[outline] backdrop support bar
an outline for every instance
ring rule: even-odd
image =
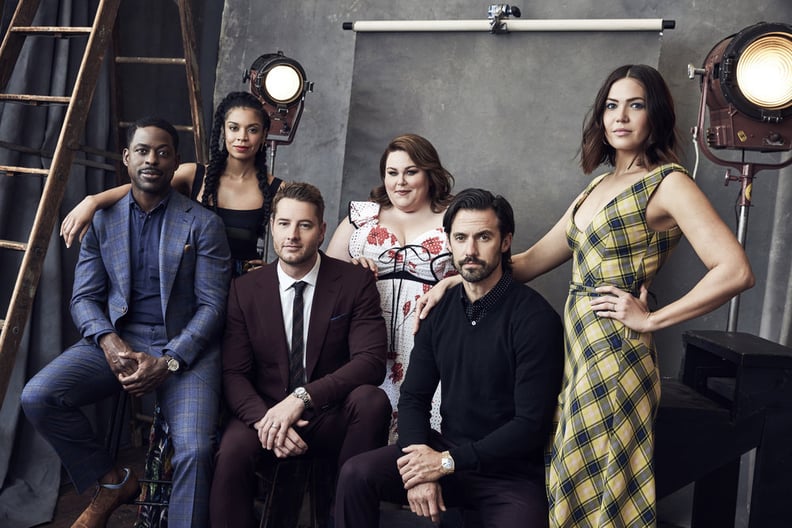
[[[593,19],[539,20],[503,19],[504,32],[552,32],[575,31],[661,31],[675,28],[675,20],[657,19]],[[490,20],[381,20],[346,22],[342,25],[343,29],[358,32],[490,32],[492,28]]]

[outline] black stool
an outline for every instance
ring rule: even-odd
[[[259,466],[257,473],[260,485],[260,494],[263,498],[263,508],[261,516],[260,528],[293,528],[305,526],[312,528],[323,528],[327,526],[331,507],[334,498],[337,468],[335,459],[315,457],[302,456],[273,461],[269,456]],[[308,499],[307,524],[299,524],[303,515],[306,495]]]
[[[167,425],[158,404],[155,404],[154,414],[149,436],[149,445],[146,455],[143,478],[139,479],[141,487],[141,495],[135,503],[139,506],[138,513],[134,528],[163,528],[167,527],[168,506],[172,489],[172,479],[173,471],[172,464],[173,448]]]
[[[735,519],[740,459],[743,454],[756,447],[757,453],[751,500],[749,528],[788,526],[788,480],[792,470],[792,382],[792,349],[749,334],[717,331],[691,331],[684,334],[685,355],[682,381],[663,380],[661,401],[657,418],[655,464],[658,499],[690,483],[695,483],[692,522],[692,528],[722,528],[734,525]]]
[[[173,453],[173,447],[168,433],[167,424],[162,416],[159,406],[155,401],[153,417],[147,418],[132,404],[131,409],[130,426],[133,432],[133,444],[137,444],[135,428],[140,428],[140,422],[151,421],[149,443],[144,468],[144,473],[139,480],[142,494],[134,501],[140,508],[133,528],[165,528],[167,524],[167,514],[172,485],[172,471],[171,460]],[[119,391],[110,420],[110,427],[106,439],[106,445],[113,459],[117,458],[130,395],[124,391]]]

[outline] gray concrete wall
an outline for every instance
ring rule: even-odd
[[[293,145],[279,148],[274,172],[283,179],[308,180],[318,185],[326,198],[330,228],[345,211],[347,196],[341,196],[356,35],[340,28],[344,21],[383,19],[485,19],[488,4],[457,0],[442,2],[404,0],[397,2],[354,0],[320,1],[309,0],[253,2],[249,0],[225,0],[214,94],[215,102],[230,90],[247,89],[241,81],[242,74],[260,54],[281,50],[302,63],[316,90],[307,97],[305,112]],[[700,66],[709,50],[721,39],[757,21],[792,21],[792,4],[787,0],[756,0],[749,5],[735,0],[625,0],[619,1],[547,0],[521,5],[524,18],[660,18],[676,20],[676,28],[662,34],[659,67],[671,87],[677,106],[679,131],[688,140],[690,127],[695,124],[700,94],[697,81],[687,80],[686,67],[689,62]],[[754,201],[748,229],[748,251],[759,280],[755,288],[742,296],[739,330],[759,334],[768,255],[773,244],[772,232],[778,172],[761,172],[754,186]],[[684,241],[654,286],[661,305],[681,295],[697,281],[704,269],[690,248]],[[682,332],[686,329],[725,329],[728,311],[723,308],[711,314],[657,333],[663,375],[675,376],[679,367]],[[723,170],[702,157],[697,181],[729,226],[736,227],[734,207],[738,186],[723,187]],[[548,198],[528,214],[517,212],[523,230],[529,222],[549,227],[567,206],[565,193],[573,191],[553,189],[548,181]],[[550,274],[535,285],[560,309],[569,269],[560,269]],[[558,58],[559,71],[578,68],[580,57],[573,55]],[[494,180],[486,185],[497,192],[512,175],[503,174],[504,181]],[[692,147],[686,147],[685,165],[692,169],[694,162]],[[591,79],[589,102],[602,78]],[[454,168],[454,160],[440,151],[446,165]],[[426,51],[430,60],[441,60],[430,47]],[[532,157],[523,161],[533,166],[544,162]],[[569,158],[575,155],[577,143],[569,145]],[[358,190],[358,198],[366,198],[367,188]],[[529,123],[526,119],[526,141],[530,141]],[[514,83],[515,98],[519,95],[520,83]],[[380,149],[370,153],[373,160],[379,158]],[[613,37],[614,52],[621,41]]]

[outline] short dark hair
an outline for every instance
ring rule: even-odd
[[[131,125],[127,129],[126,137],[127,141],[127,147],[131,146],[136,131],[141,128],[152,127],[159,128],[169,133],[172,138],[174,150],[178,153],[179,145],[179,139],[178,132],[172,124],[166,120],[162,118],[154,116],[147,116],[137,120]]]
[[[279,202],[283,199],[288,198],[303,202],[311,203],[315,206],[319,222],[323,222],[323,218],[325,206],[323,198],[318,188],[308,183],[300,182],[289,182],[283,184],[276,193],[273,199],[271,213],[271,218],[275,218]]]
[[[441,212],[454,196],[450,193],[454,183],[454,179],[450,172],[443,167],[435,147],[425,138],[416,134],[403,134],[391,140],[381,156],[380,165],[380,179],[384,180],[387,158],[392,152],[404,151],[418,168],[426,172],[429,185],[429,195],[432,210],[436,213]],[[370,191],[370,199],[382,206],[392,206],[383,183]]]
[[[514,233],[515,225],[513,209],[509,202],[502,195],[493,195],[490,191],[476,188],[469,188],[458,193],[449,206],[443,216],[443,229],[450,238],[453,221],[460,210],[479,210],[484,211],[490,209],[494,211],[498,221],[498,225],[502,240],[508,235]],[[501,264],[503,271],[511,271],[511,248],[509,247],[502,255]]]
[[[581,146],[581,167],[587,175],[604,163],[614,166],[615,162],[615,149],[606,142],[603,118],[608,95],[613,84],[621,79],[630,78],[635,80],[643,86],[645,93],[647,114],[650,131],[638,160],[641,166],[649,168],[661,163],[679,162],[677,129],[676,129],[674,104],[669,88],[660,73],[654,67],[639,64],[622,66],[616,69],[609,75],[600,88],[584,124]]]

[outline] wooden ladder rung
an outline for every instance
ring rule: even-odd
[[[178,131],[183,132],[194,132],[194,127],[190,125],[177,125],[173,124],[174,128]],[[123,121],[118,123],[119,128],[127,128],[129,127],[134,123],[127,121]]]
[[[186,63],[185,59],[176,57],[172,58],[162,57],[151,57],[129,56],[117,56],[114,61],[119,64],[136,64],[159,65],[185,65]]]
[[[31,174],[42,175],[46,176],[50,173],[48,169],[32,168],[26,167],[8,166],[0,165],[0,173],[13,174],[20,174],[18,173]]]
[[[48,96],[40,95],[18,94],[0,94],[0,100],[5,101],[12,101],[35,105],[42,104],[70,104],[70,97],[66,96]]]
[[[0,248],[4,249],[8,249],[23,252],[27,250],[28,244],[26,243],[14,241],[0,239]]]
[[[91,31],[91,27],[76,27],[38,26],[14,26],[9,29],[10,32],[30,36],[52,36],[58,38],[65,38],[70,37],[85,36],[89,35]]]
[[[4,141],[0,141],[0,148],[6,149],[51,159],[53,158],[54,152],[37,148],[33,148]],[[123,157],[118,152],[95,148],[85,145],[79,145],[76,150],[92,155],[100,156],[108,160],[121,161]],[[73,160],[73,164],[110,171],[116,170],[116,166],[110,164],[93,161],[89,159],[82,159],[78,158]]]
[[[0,100],[36,104],[63,104],[67,106],[53,156],[50,170],[13,167],[0,167],[5,171],[55,176],[46,178],[27,243],[0,241],[0,247],[23,251],[20,268],[4,319],[4,327],[0,335],[0,407],[4,400],[16,358],[32,308],[42,272],[46,253],[51,241],[61,203],[87,117],[105,54],[109,44],[121,0],[99,0],[92,3],[97,7],[91,28],[79,27],[31,26],[41,0],[19,0],[9,28],[0,45],[0,88],[5,89],[18,61],[27,36],[88,36],[76,78],[73,82],[70,97],[11,94],[0,95]],[[67,73],[72,71],[67,65],[60,65]]]

